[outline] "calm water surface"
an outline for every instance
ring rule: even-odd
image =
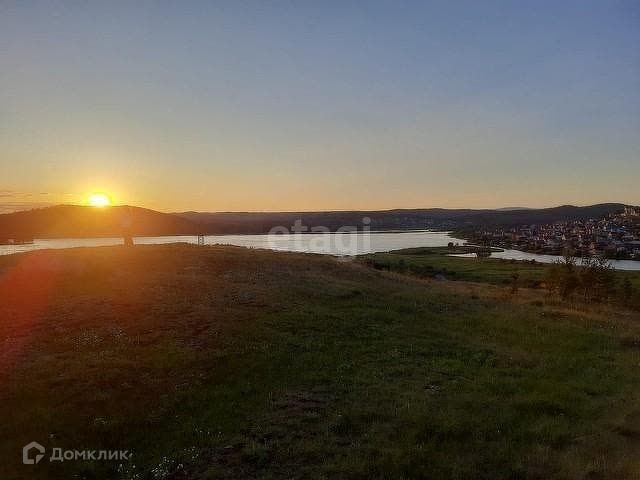
[[[558,261],[564,261],[562,256],[538,254],[531,253],[508,249],[506,249],[501,252],[493,252],[490,257],[491,258],[522,260],[528,261],[533,260],[542,263],[552,263]],[[619,270],[640,270],[640,262],[632,260],[610,260],[609,262],[612,267]],[[457,255],[450,255],[463,258],[475,258],[476,254],[461,254]],[[577,260],[578,266],[580,263],[580,259]]]
[[[205,243],[211,245],[218,244],[286,251],[339,255],[353,255],[424,246],[428,247],[445,246],[451,241],[463,242],[453,238],[447,232],[412,231],[410,232],[373,232],[369,235],[355,232],[342,233],[255,235],[210,235],[205,237]],[[122,238],[83,238],[79,239],[36,239],[32,245],[0,245],[0,255],[17,253],[35,250],[68,248],[122,245]],[[197,244],[197,236],[161,236],[159,237],[135,237],[134,244],[165,244],[179,242]]]
[[[219,244],[284,251],[340,255],[353,255],[417,247],[432,247],[445,246],[450,242],[463,244],[465,241],[452,237],[448,232],[412,231],[410,232],[373,232],[369,235],[353,232],[349,233],[260,235],[211,235],[204,238],[207,245]],[[84,238],[82,239],[37,239],[31,245],[0,245],[0,255],[12,254],[34,250],[122,245],[122,238]],[[490,258],[525,260],[535,260],[542,263],[551,263],[562,258],[558,256],[534,254],[512,250],[506,250],[502,252],[494,252]],[[135,237],[135,244],[165,244],[179,242],[197,244],[197,236],[162,236],[160,237]],[[611,260],[611,265],[618,270],[640,270],[640,262],[629,260]],[[455,255],[462,257],[476,257],[472,255]]]

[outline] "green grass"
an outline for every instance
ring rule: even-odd
[[[373,264],[376,268],[428,278],[440,274],[449,280],[457,280],[486,283],[497,285],[507,285],[512,283],[514,273],[518,273],[518,282],[520,286],[532,288],[541,287],[550,264],[492,258],[463,258],[450,256],[451,253],[466,253],[472,250],[462,246],[452,250],[445,247],[434,247],[432,248],[416,248],[383,253],[378,253],[361,256],[359,260]],[[628,278],[632,283],[636,291],[640,291],[640,272],[634,271],[615,271],[618,284],[622,283],[623,279]]]
[[[371,269],[357,262],[340,262],[328,257],[255,251],[232,247],[140,246],[130,249],[118,247],[41,252],[0,259],[0,341],[5,347],[0,355],[0,478],[431,478],[435,479],[590,478],[635,478],[640,468],[640,326],[638,313],[598,305],[585,312],[547,301],[542,292],[526,291],[514,296],[498,286],[461,282],[435,282]],[[32,440],[63,449],[133,449],[132,462],[68,462],[21,466],[21,447]]]

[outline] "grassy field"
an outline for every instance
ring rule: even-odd
[[[495,285],[508,285],[512,283],[514,273],[518,273],[518,282],[520,286],[531,288],[538,288],[543,282],[550,265],[537,262],[520,261],[492,258],[463,258],[450,256],[451,253],[467,253],[467,249],[463,246],[453,250],[446,247],[428,247],[407,249],[386,253],[379,253],[361,256],[361,260],[369,263],[380,269],[409,274],[426,278],[430,278],[439,274],[450,280],[461,280],[465,281],[487,283]],[[616,271],[615,275],[619,284],[627,277],[636,290],[640,290],[640,272],[630,271]],[[576,262],[580,265],[580,258]]]
[[[168,245],[44,251],[0,258],[0,478],[89,478],[160,479],[250,478],[611,479],[640,478],[640,314],[599,304],[583,310],[551,300],[541,289],[522,289],[514,296],[501,284],[510,274],[504,265],[432,255],[405,256],[405,264],[423,262],[461,281],[435,281],[372,268],[364,264],[319,256],[246,250],[241,248]],[[35,439],[50,450],[115,449],[134,451],[131,462],[75,461],[21,465],[22,446]],[[540,279],[540,266],[516,266],[525,278]],[[376,259],[394,261],[397,256],[377,255]]]

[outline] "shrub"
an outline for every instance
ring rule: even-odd
[[[564,261],[553,264],[547,272],[546,282],[551,292],[557,293],[563,299],[568,299],[577,291],[581,292],[585,304],[594,301],[608,301],[615,292],[615,283],[614,270],[605,257],[586,257],[582,259],[581,267],[577,269],[575,259],[571,251],[565,251]]]

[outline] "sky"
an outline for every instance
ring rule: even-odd
[[[640,1],[300,1],[22,2],[0,0],[0,212],[58,203],[84,203],[91,192],[107,192],[116,203],[137,205],[164,211],[281,211],[453,207],[482,208],[618,202],[640,205]]]

